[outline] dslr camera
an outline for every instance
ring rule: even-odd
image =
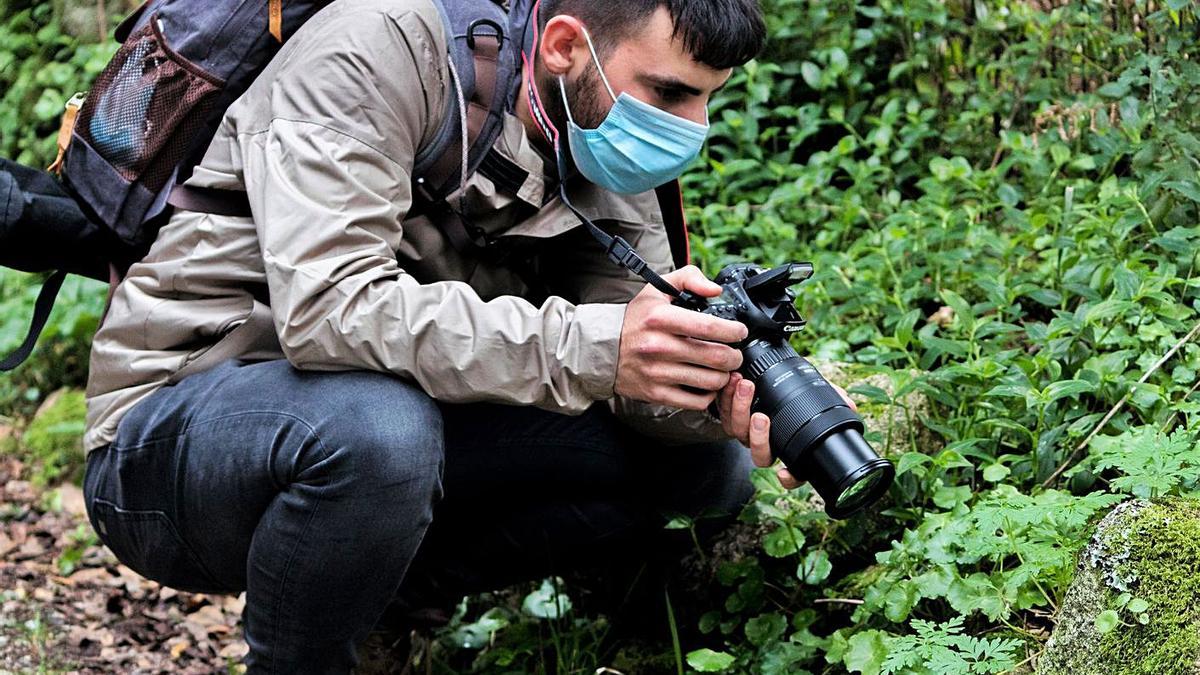
[[[896,472],[890,461],[880,458],[862,436],[863,422],[819,372],[790,346],[787,338],[807,325],[794,306],[794,286],[809,278],[813,272],[811,263],[791,263],[767,270],[746,262],[726,266],[714,279],[724,290],[717,298],[676,302],[682,306],[714,316],[743,323],[750,329],[746,340],[734,345],[744,355],[740,373],[756,386],[751,410],[764,413],[770,417],[770,444],[772,452],[796,478],[808,480],[824,500],[827,515],[841,520],[874,503],[889,489]]]

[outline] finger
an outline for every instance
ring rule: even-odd
[[[731,416],[733,436],[746,445],[750,446],[751,404],[753,397],[754,385],[750,380],[744,379],[738,383],[737,391],[732,404]]]
[[[652,402],[679,409],[701,411],[706,409],[716,397],[715,391],[702,394],[675,387],[664,386],[656,388],[652,391]]]
[[[734,371],[741,367],[744,359],[742,352],[724,343],[696,339],[688,337],[679,337],[678,347],[680,351],[678,360],[700,366],[727,371]]]
[[[705,391],[718,392],[728,383],[730,376],[728,372],[698,367],[687,364],[668,362],[664,362],[648,366],[646,371],[652,380],[660,384],[675,387],[683,386]]]
[[[830,383],[832,387],[836,390],[849,407],[855,412],[857,413],[858,409],[856,404],[849,396],[846,390],[837,384]]]
[[[775,472],[782,486],[786,489],[793,489],[799,486],[800,482],[785,468],[780,468]]]
[[[743,359],[741,352],[725,344],[672,335],[660,335],[646,336],[639,345],[637,350],[643,354],[656,360],[680,362],[727,372],[735,370],[741,366]]]
[[[738,322],[719,318],[668,304],[664,304],[656,309],[647,317],[646,323],[649,327],[679,335],[709,341],[729,344],[738,342],[746,338],[748,331],[745,325]]]
[[[738,373],[731,373],[729,382],[722,390],[718,396],[718,411],[724,429],[729,436],[735,437],[732,431],[731,423],[732,415],[732,404],[738,383],[743,377]]]
[[[706,297],[715,297],[722,292],[721,286],[707,279],[699,269],[693,265],[689,265],[664,275],[664,279],[677,289],[690,291]]]
[[[741,352],[727,345],[688,338],[669,334],[658,333],[643,336],[635,343],[631,342],[631,348],[649,361],[687,364],[724,372],[730,372],[740,367],[742,362]]]
[[[772,462],[769,441],[769,418],[764,413],[756,413],[750,418],[749,441],[752,460],[756,466],[763,467],[769,466]]]

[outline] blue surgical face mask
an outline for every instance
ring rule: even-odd
[[[589,181],[611,191],[624,194],[635,194],[649,190],[679,177],[690,162],[699,154],[708,131],[708,124],[699,124],[659,109],[624,92],[618,97],[614,93],[603,71],[589,35],[583,31],[594,62],[607,91],[614,102],[601,124],[596,129],[583,129],[576,124],[570,110],[562,77],[558,79],[568,118],[569,147],[576,166]]]

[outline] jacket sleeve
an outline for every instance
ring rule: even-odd
[[[601,248],[583,228],[577,228],[557,239],[555,247],[545,259],[554,261],[549,276],[562,280],[557,290],[567,297],[582,303],[628,303],[646,284],[642,279],[611,262]],[[705,411],[689,411],[644,402],[621,396],[615,396],[610,402],[611,409],[625,424],[641,434],[674,444],[723,440],[727,438],[719,419]],[[638,201],[638,211],[649,215],[648,222],[607,221],[603,225],[610,234],[620,235],[632,244],[655,271],[663,275],[674,269],[669,246],[657,203],[652,192],[630,198]]]
[[[420,283],[400,268],[394,252],[404,236],[402,222],[411,204],[411,173],[416,150],[440,120],[447,91],[444,36],[431,3],[396,3],[406,9],[357,11],[347,2],[320,26],[322,39],[304,41],[304,49],[285,50],[270,87],[267,127],[239,133],[237,145],[243,157],[244,178],[261,246],[274,322],[285,356],[298,367],[317,370],[372,369],[411,378],[436,399],[459,402],[489,400],[577,413],[612,394],[623,304],[574,305],[561,298],[551,298],[539,307],[511,295],[484,302],[468,284],[457,282]]]

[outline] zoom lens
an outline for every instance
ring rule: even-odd
[[[824,500],[826,513],[832,518],[843,519],[877,501],[891,485],[895,472],[891,463],[877,455],[863,437],[863,422],[821,374],[781,337],[777,340],[753,340],[743,348],[744,365],[741,373],[755,384],[754,410],[768,415],[771,420],[770,443],[773,454],[783,462],[795,477],[809,481]]]

